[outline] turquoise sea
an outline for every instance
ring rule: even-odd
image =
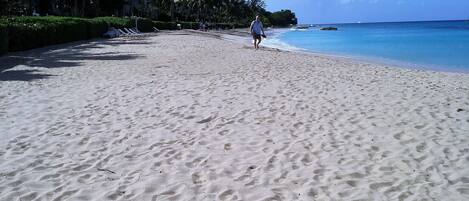
[[[384,23],[365,23],[320,25],[304,30],[281,30],[274,34],[274,38],[266,41],[267,46],[282,46],[289,49],[299,49],[317,53],[321,53],[345,56],[360,59],[414,68],[444,71],[469,72],[469,21],[433,21],[431,22],[406,22]],[[327,26],[337,27],[339,31],[321,31],[318,27],[329,27]]]

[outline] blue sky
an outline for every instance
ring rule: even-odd
[[[276,11],[282,9],[290,9],[294,11],[299,19],[299,23],[332,23],[355,22],[379,22],[402,21],[440,20],[469,19],[469,0],[265,0],[267,6],[267,10],[272,11]]]

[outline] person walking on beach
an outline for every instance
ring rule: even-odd
[[[254,40],[254,46],[256,50],[259,49],[259,44],[261,43],[262,39],[262,37],[265,37],[262,21],[261,23],[260,18],[259,16],[256,16],[256,19],[251,23],[250,30]]]

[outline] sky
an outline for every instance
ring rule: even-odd
[[[267,10],[272,11],[277,11],[283,9],[289,9],[295,12],[300,23],[344,23],[367,22],[385,22],[408,21],[446,20],[454,20],[469,19],[469,0],[265,0],[267,6]]]

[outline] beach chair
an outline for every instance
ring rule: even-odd
[[[118,29],[118,30],[120,34],[121,35],[126,36],[130,35],[121,29]]]
[[[134,36],[138,34],[136,34],[128,29],[129,28],[124,28],[123,31],[125,31],[128,35],[129,36]]]
[[[130,30],[138,34],[143,34],[136,28],[130,28]]]
[[[131,35],[141,35],[135,32],[130,29],[126,28],[123,29],[125,30]]]

